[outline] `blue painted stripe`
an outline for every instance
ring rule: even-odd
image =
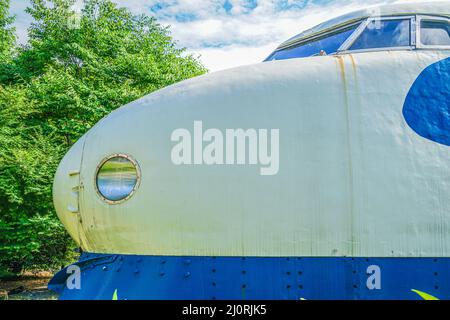
[[[68,289],[66,285],[67,269],[60,271],[49,284],[49,288],[60,293],[60,299],[96,299],[111,300],[116,290],[118,299],[172,299],[209,300],[213,299],[230,300],[260,300],[273,299],[277,300],[320,299],[422,299],[419,295],[411,290],[418,290],[441,299],[450,299],[450,258],[353,258],[331,257],[277,258],[244,257],[174,257],[119,255],[103,255],[84,253],[77,264],[81,268],[81,289]],[[380,267],[380,279],[381,289],[370,290],[367,286],[368,267],[374,265]]]
[[[418,77],[411,88],[406,98],[403,109],[403,114],[405,119],[408,124],[416,133],[425,138],[444,145],[450,146],[450,58],[449,58],[433,64],[426,68]]]

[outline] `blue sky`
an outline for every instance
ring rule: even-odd
[[[399,2],[395,0],[127,0],[114,0],[118,5],[127,7],[135,13],[143,13],[157,17],[160,23],[170,26],[173,37],[177,40],[180,46],[187,48],[189,52],[199,57],[202,62],[212,71],[220,70],[236,66],[260,62],[280,43],[305,29],[336,16],[371,5],[377,4]],[[32,19],[24,12],[29,0],[11,0],[11,10],[16,16],[16,28],[21,42],[26,41],[26,31]]]

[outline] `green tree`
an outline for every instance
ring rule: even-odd
[[[57,219],[52,204],[51,186],[58,163],[73,143],[99,120],[113,110],[156,90],[179,81],[202,74],[206,71],[196,59],[177,47],[167,28],[163,27],[153,18],[143,15],[135,15],[125,8],[120,8],[110,0],[86,0],[80,14],[73,11],[74,0],[32,0],[27,12],[35,19],[30,29],[28,44],[17,49],[14,56],[0,72],[0,230],[0,263],[17,271],[24,267],[57,266],[67,258],[71,243]]]
[[[13,17],[10,16],[9,11],[9,0],[0,0],[0,61],[4,61],[6,59],[10,57],[15,41],[15,36],[14,29],[11,25],[14,21]]]

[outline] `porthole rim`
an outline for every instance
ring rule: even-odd
[[[97,166],[95,171],[94,180],[94,187],[98,196],[99,196],[101,200],[110,205],[117,205],[125,202],[131,198],[135,193],[140,186],[141,178],[141,170],[139,164],[131,155],[124,153],[115,153],[103,158]],[[98,175],[100,170],[106,162],[117,157],[124,158],[130,161],[134,166],[136,170],[136,176],[137,180],[131,192],[125,198],[118,200],[111,200],[105,197],[100,191],[97,183],[98,179]]]

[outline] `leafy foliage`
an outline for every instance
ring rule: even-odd
[[[14,37],[9,27],[8,4],[5,0],[0,0],[0,39],[7,39],[0,48],[4,53],[0,62],[0,267],[12,269],[57,267],[72,258],[70,252],[73,245],[55,215],[52,203],[51,185],[58,163],[73,143],[99,120],[114,109],[165,86],[206,72],[199,62],[179,48],[170,36],[169,30],[159,25],[154,18],[143,15],[136,16],[126,9],[120,8],[110,0],[86,0],[81,13],[77,14],[72,10],[75,0],[32,0],[27,12],[35,19],[29,30],[28,45],[12,48]]]
[[[13,18],[9,16],[9,0],[0,0],[0,59],[6,59],[10,55],[14,45],[15,39],[14,28],[11,27],[11,23],[13,22]]]

